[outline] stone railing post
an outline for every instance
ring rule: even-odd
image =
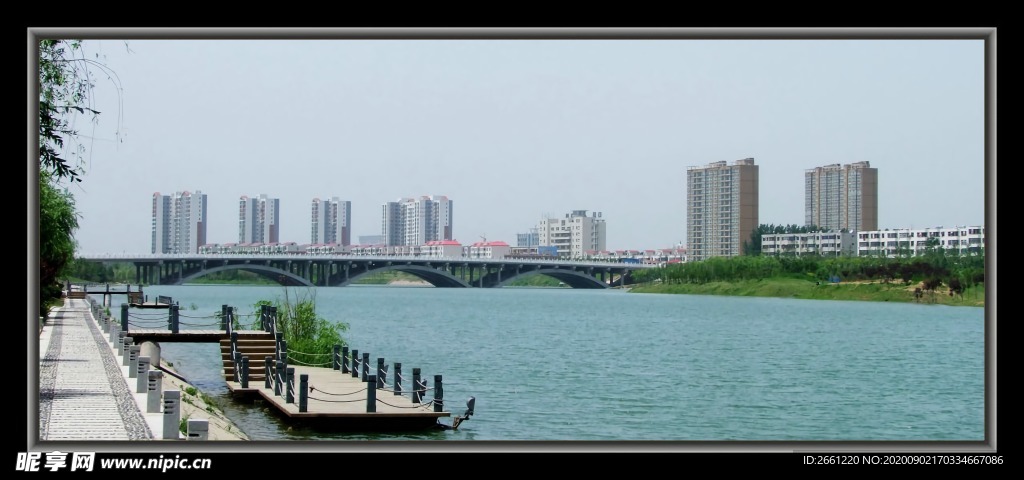
[[[163,393],[163,439],[179,439],[180,419],[180,398],[181,392],[178,390],[169,390]]]

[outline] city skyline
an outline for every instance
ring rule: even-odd
[[[249,192],[265,192],[281,200],[280,240],[302,242],[308,240],[311,191],[351,200],[353,236],[380,234],[380,203],[399,194],[441,192],[461,203],[451,237],[467,245],[482,237],[512,244],[542,218],[577,209],[603,212],[608,222],[607,249],[667,248],[686,241],[686,167],[754,157],[760,171],[759,224],[804,224],[804,171],[823,165],[868,162],[878,170],[878,229],[985,224],[984,93],[984,41],[911,39],[777,40],[654,39],[642,40],[234,40],[85,40],[86,54],[105,62],[121,82],[121,96],[101,77],[92,98],[101,114],[96,125],[82,131],[91,137],[82,184],[70,188],[82,217],[76,236],[82,253],[148,252],[151,232],[140,227],[150,214],[140,204],[154,192],[197,188],[209,196],[207,243],[234,242],[231,200]]]

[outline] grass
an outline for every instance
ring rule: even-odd
[[[705,284],[647,284],[634,286],[630,292],[645,293],[690,294],[790,298],[827,300],[869,301],[937,304],[953,306],[962,306],[985,307],[985,290],[984,285],[973,287],[961,296],[948,296],[948,287],[941,287],[933,293],[926,292],[919,302],[914,296],[914,285],[908,286],[898,282],[890,284],[878,282],[846,282],[837,284],[821,283],[802,279],[780,278],[726,282],[712,282]]]

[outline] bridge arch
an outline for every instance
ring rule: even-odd
[[[611,287],[596,278],[581,272],[567,269],[541,268],[541,269],[521,271],[520,273],[511,275],[507,277],[503,276],[502,281],[494,285],[494,287],[501,287],[517,279],[538,274],[546,275],[554,278],[573,288],[584,288],[588,289],[607,288]]]
[[[281,269],[263,265],[255,264],[233,264],[207,268],[184,277],[179,281],[174,282],[173,284],[182,284],[197,278],[218,272],[232,270],[242,270],[251,272],[269,280],[285,286],[307,286],[312,287],[316,285],[300,276]]]
[[[468,283],[453,275],[446,271],[428,267],[416,265],[389,265],[370,269],[350,276],[348,280],[335,284],[335,286],[346,286],[351,284],[358,279],[364,276],[393,270],[411,274],[427,282],[436,287],[447,288],[467,288],[471,287]]]

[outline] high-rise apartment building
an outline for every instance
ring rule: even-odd
[[[382,233],[386,246],[418,246],[423,245],[430,241],[445,240],[453,240],[452,227],[453,202],[445,196],[422,196],[415,198],[402,198],[394,202],[387,202],[382,205]]]
[[[877,230],[878,221],[877,168],[871,168],[868,161],[844,165],[834,164],[805,170],[805,225],[825,228],[831,230],[845,229],[851,231]]]
[[[751,233],[758,225],[758,200],[759,170],[752,157],[735,161],[731,166],[725,161],[714,162],[705,166],[688,167],[687,172],[687,201],[686,205],[687,227],[687,253],[690,261],[698,261],[717,256],[741,256],[744,242],[749,242]]]
[[[244,196],[240,197],[239,204],[239,243],[276,243],[280,241],[279,232],[279,199],[269,198],[265,194],[255,198]]]
[[[171,196],[154,193],[152,201],[151,245],[151,253],[162,254],[197,253],[200,247],[206,243],[207,223],[207,196],[198,191],[194,192],[178,192]]]
[[[321,200],[315,197],[312,202],[311,225],[311,244],[335,244],[345,246],[351,245],[351,201],[341,201],[338,197],[334,197],[329,200]]]
[[[555,246],[559,258],[583,258],[588,250],[606,250],[606,224],[601,212],[594,212],[588,216],[587,210],[574,210],[563,218],[545,218],[540,221],[537,228],[538,246]]]

